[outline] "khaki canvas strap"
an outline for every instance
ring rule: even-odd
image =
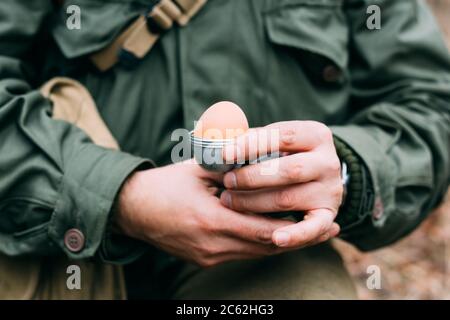
[[[102,147],[119,150],[119,145],[107,127],[98,111],[95,103],[89,92],[81,83],[69,78],[59,77],[55,77],[43,85],[40,91],[42,95],[52,101],[53,105],[53,118],[71,123],[84,131],[92,140],[96,144]]]
[[[152,21],[160,31],[166,31],[171,29],[175,23],[181,26],[186,26],[189,22],[207,2],[207,0],[162,0],[155,5],[149,13],[142,15],[120,34],[113,42],[103,49],[90,56],[91,60],[100,71],[106,71],[115,65],[119,60],[119,53],[122,50],[131,54],[138,59],[142,59],[151,49],[160,37],[161,33],[150,29],[147,21]]]

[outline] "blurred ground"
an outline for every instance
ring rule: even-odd
[[[335,243],[355,281],[360,299],[450,299],[450,192],[445,204],[431,215],[421,226],[409,236],[392,246],[369,253],[362,253],[348,244],[341,241]],[[372,265],[377,265],[381,271],[381,290],[369,290],[366,285],[368,276],[367,268]]]
[[[341,241],[336,242],[336,246],[341,253],[346,264],[355,281],[360,299],[450,299],[450,191],[446,202],[437,210],[412,234],[394,245],[371,253],[361,253],[351,246]],[[450,44],[450,0],[429,0],[434,10],[449,44]],[[367,268],[372,265],[377,265],[381,271],[381,290],[369,290],[366,285],[368,276]]]

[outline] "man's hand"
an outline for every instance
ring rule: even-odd
[[[115,217],[115,222],[124,234],[147,242],[178,257],[194,262],[202,266],[212,266],[226,261],[256,258],[279,253],[288,249],[277,248],[271,241],[272,234],[275,230],[292,224],[292,222],[239,213],[222,206],[218,197],[218,183],[222,183],[223,176],[207,172],[191,161],[134,173],[124,186],[119,197],[118,211]]]
[[[320,123],[311,121],[290,121],[277,123],[261,128],[250,130],[248,134],[238,138],[235,146],[230,146],[224,151],[224,156],[227,161],[243,158],[253,160],[262,155],[277,151],[282,152],[283,157],[265,162],[242,167],[226,174],[224,178],[224,184],[228,191],[223,192],[221,196],[221,202],[230,209],[242,212],[265,213],[289,211],[305,211],[305,220],[293,225],[282,227],[276,230],[273,235],[273,242],[280,247],[298,248],[323,242],[339,234],[339,227],[334,221],[342,200],[343,189],[340,172],[340,162],[334,146],[332,133],[329,128]],[[269,167],[278,169],[271,174],[263,173]],[[277,141],[261,141],[261,139],[268,140],[274,137],[272,129],[276,132]]]

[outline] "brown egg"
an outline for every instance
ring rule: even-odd
[[[246,116],[240,107],[231,102],[225,101],[221,102],[218,102],[207,109],[200,118],[194,130],[194,136],[198,138],[213,140],[233,139],[240,135],[244,134],[249,129],[249,125]]]

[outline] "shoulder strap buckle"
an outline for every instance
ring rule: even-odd
[[[119,60],[119,56],[133,57],[133,60],[139,61],[150,51],[163,32],[172,29],[174,22],[181,26],[186,26],[189,22],[207,2],[207,0],[161,0],[146,14],[142,15],[127,28],[109,45],[105,48],[91,55],[90,59],[100,71],[106,71],[115,65]],[[126,55],[122,55],[125,50]]]

